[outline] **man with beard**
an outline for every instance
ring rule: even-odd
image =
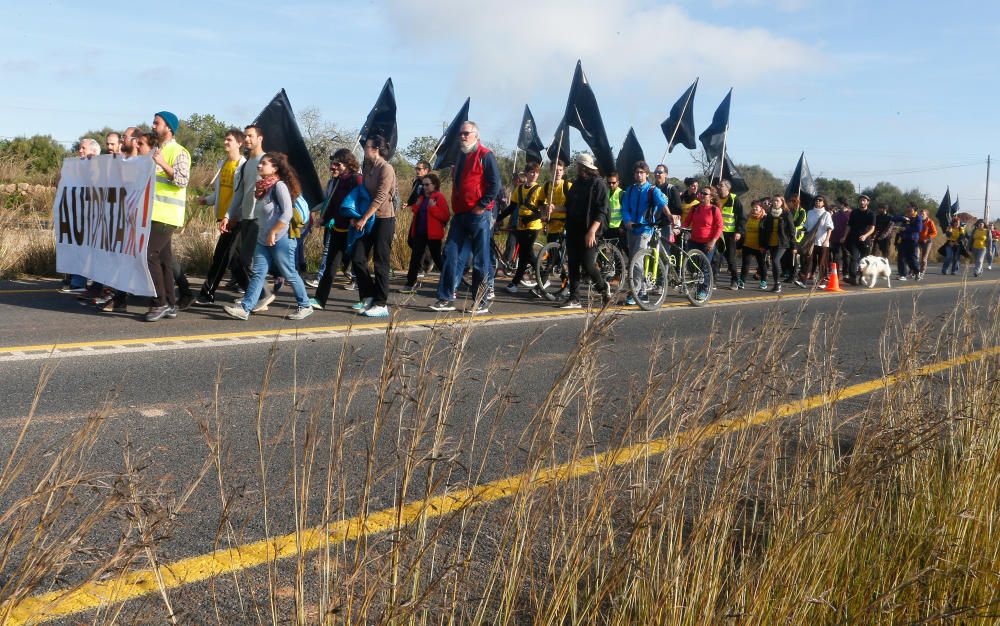
[[[870,198],[866,195],[860,195],[860,207],[851,211],[845,236],[847,247],[851,257],[850,269],[848,280],[853,284],[857,284],[860,260],[871,253],[873,235],[875,231],[875,217],[869,209]]]
[[[441,273],[437,293],[438,300],[430,307],[435,311],[453,311],[456,291],[462,275],[461,261],[470,251],[473,257],[472,288],[473,299],[472,314],[480,314],[489,312],[489,302],[486,295],[490,273],[492,226],[492,211],[495,199],[500,191],[501,177],[494,154],[480,143],[478,126],[470,121],[463,124],[459,133],[462,154],[455,165],[451,207],[453,214],[444,251],[444,267]]]

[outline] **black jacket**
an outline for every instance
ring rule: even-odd
[[[567,232],[578,234],[585,233],[594,221],[599,221],[601,225],[598,230],[598,237],[607,227],[609,216],[609,191],[603,177],[595,176],[581,176],[576,179],[568,192],[566,205],[567,217],[565,225]]]
[[[795,247],[795,227],[791,212],[786,210],[782,214],[780,218],[774,218],[769,212],[765,217],[761,224],[760,241],[767,248],[771,247],[769,244],[770,237],[775,219],[779,220],[778,233],[778,248],[791,248]]]

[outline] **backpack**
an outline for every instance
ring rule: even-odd
[[[298,195],[293,204],[293,209],[288,232],[290,238],[295,239],[299,239],[306,224],[309,224],[309,209],[308,204],[302,195]]]

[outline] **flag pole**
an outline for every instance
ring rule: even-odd
[[[664,163],[667,155],[673,143],[680,126],[683,122],[683,119],[690,100],[693,96],[694,91],[691,89],[686,99],[677,123],[668,142],[668,146],[661,158],[660,163]],[[698,80],[697,78],[694,84],[697,84]]]
[[[728,135],[728,122],[724,133],[723,141],[722,150],[720,158],[719,173],[719,182],[721,183],[724,171],[724,164],[726,156],[727,141]],[[710,179],[710,185],[714,180],[714,171]]]
[[[561,154],[563,136],[565,132],[565,126],[560,131],[559,139],[557,149],[556,161],[552,165],[552,174],[553,178],[551,182],[549,196],[547,205],[551,205],[554,196],[555,182],[554,174],[562,153]]]
[[[435,158],[444,140],[444,135],[439,140],[433,152],[428,161],[430,165],[434,166],[433,165]]]
[[[513,157],[512,180],[515,175],[516,175],[517,169],[517,160],[519,149],[520,148],[515,147]]]

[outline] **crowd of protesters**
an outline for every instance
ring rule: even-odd
[[[780,293],[784,285],[825,289],[834,263],[848,284],[860,284],[860,261],[871,254],[887,259],[895,247],[899,280],[922,280],[933,252],[943,257],[942,273],[956,275],[961,258],[969,258],[975,276],[992,267],[1000,232],[980,219],[970,229],[956,217],[942,227],[946,242],[936,251],[931,248],[940,231],[927,210],[910,203],[902,215],[893,215],[885,204],[872,211],[870,197],[862,193],[855,208],[841,197],[830,203],[824,196],[763,197],[744,205],[727,180],[711,186],[692,176],[679,185],[669,183],[667,166],[636,162],[630,171],[601,175],[592,155],[582,152],[574,158],[572,182],[562,161],[549,165],[550,182],[538,184],[543,164],[528,161],[509,192],[504,189],[495,155],[481,143],[477,124],[466,121],[459,133],[461,154],[452,170],[451,201],[441,192],[442,182],[425,161],[418,162],[408,198],[400,202],[395,170],[387,160],[388,141],[377,134],[365,139],[361,164],[349,148],[330,155],[330,176],[321,205],[304,207],[297,175],[284,154],[264,151],[264,132],[255,125],[227,131],[224,142],[226,157],[218,163],[213,192],[198,202],[213,207],[220,233],[204,283],[195,297],[171,247],[174,232],[184,225],[191,157],[175,140],[178,117],[163,110],[154,115],[151,133],[132,128],[106,136],[106,151],[125,160],[149,155],[156,165],[155,191],[147,262],[156,293],[143,317],[150,322],[172,317],[192,305],[212,307],[227,270],[232,277],[227,286],[239,296],[221,310],[242,321],[269,308],[284,285],[290,286],[296,304],[286,317],[297,321],[327,307],[338,272],[344,274],[343,288],[358,292],[352,311],[378,319],[389,316],[391,260],[398,210],[412,214],[406,240],[412,252],[401,294],[421,293],[420,280],[434,267],[440,272],[430,310],[454,312],[462,282],[470,286],[470,314],[488,313],[493,300],[497,249],[492,240],[499,229],[507,230],[506,261],[514,267],[507,292],[541,295],[530,275],[536,263],[534,247],[543,234],[547,241],[564,241],[570,276],[558,306],[580,309],[579,291],[584,274],[606,305],[613,302],[612,289],[597,266],[597,247],[600,240],[614,239],[628,259],[650,245],[655,229],[670,241],[678,228],[689,229],[688,247],[704,252],[710,262],[701,291],[722,287],[745,290],[752,270],[759,289]],[[128,295],[73,275],[63,289],[107,312],[126,312]],[[313,227],[322,232],[323,245],[317,274],[304,281],[303,240]],[[79,158],[92,158],[102,151],[95,139],[81,139]],[[626,305],[647,296],[641,289],[626,299]]]

